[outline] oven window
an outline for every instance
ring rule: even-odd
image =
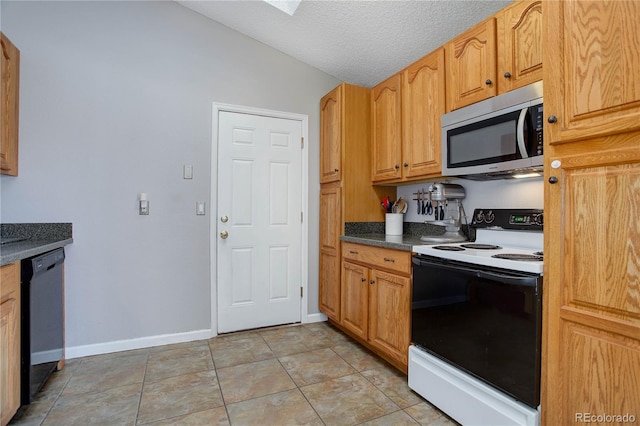
[[[541,298],[539,288],[541,277],[532,277],[530,282],[517,285],[486,276],[466,267],[418,265],[414,264],[414,276],[412,304],[412,342],[433,354],[498,388],[533,407],[539,404]]]

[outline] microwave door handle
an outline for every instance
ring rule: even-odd
[[[528,158],[528,152],[525,145],[524,136],[524,127],[526,116],[528,112],[528,108],[523,108],[520,113],[517,123],[517,130],[516,134],[517,138],[518,148],[520,152],[521,158]]]

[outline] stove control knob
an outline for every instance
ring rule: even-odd
[[[543,214],[541,213],[539,214],[534,214],[533,217],[533,222],[537,225],[543,226]]]
[[[485,217],[483,211],[481,210],[476,214],[475,221],[476,223],[480,223],[484,221]]]
[[[495,214],[494,214],[491,209],[485,216],[485,222],[489,224],[490,223],[492,223],[495,219]]]

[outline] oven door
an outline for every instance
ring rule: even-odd
[[[465,371],[534,408],[539,405],[540,375],[542,276],[439,259],[416,254],[413,258],[412,314],[412,343],[445,361]]]

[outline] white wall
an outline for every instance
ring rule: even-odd
[[[73,222],[74,243],[67,248],[66,277],[66,308],[67,347],[75,347],[168,334],[210,329],[209,215],[216,210],[210,199],[212,140],[211,119],[212,101],[309,115],[309,313],[317,313],[319,99],[340,81],[172,2],[1,2],[2,30],[21,51],[20,124],[20,147],[19,178],[2,176],[1,222]],[[136,199],[140,192],[149,193],[151,215],[138,216]],[[208,216],[195,216],[195,200],[206,200]],[[182,164],[194,165],[194,180],[182,180]]]
[[[543,209],[544,193],[543,177],[539,178],[517,179],[511,179],[488,181],[475,181],[462,179],[448,180],[448,183],[461,185],[465,190],[466,197],[462,201],[469,222],[475,208],[528,208]],[[432,216],[418,215],[413,193],[419,190],[427,190],[430,184],[436,182],[442,182],[442,179],[431,182],[398,187],[397,196],[411,201],[404,217],[404,222],[423,222],[427,219],[432,220]]]

